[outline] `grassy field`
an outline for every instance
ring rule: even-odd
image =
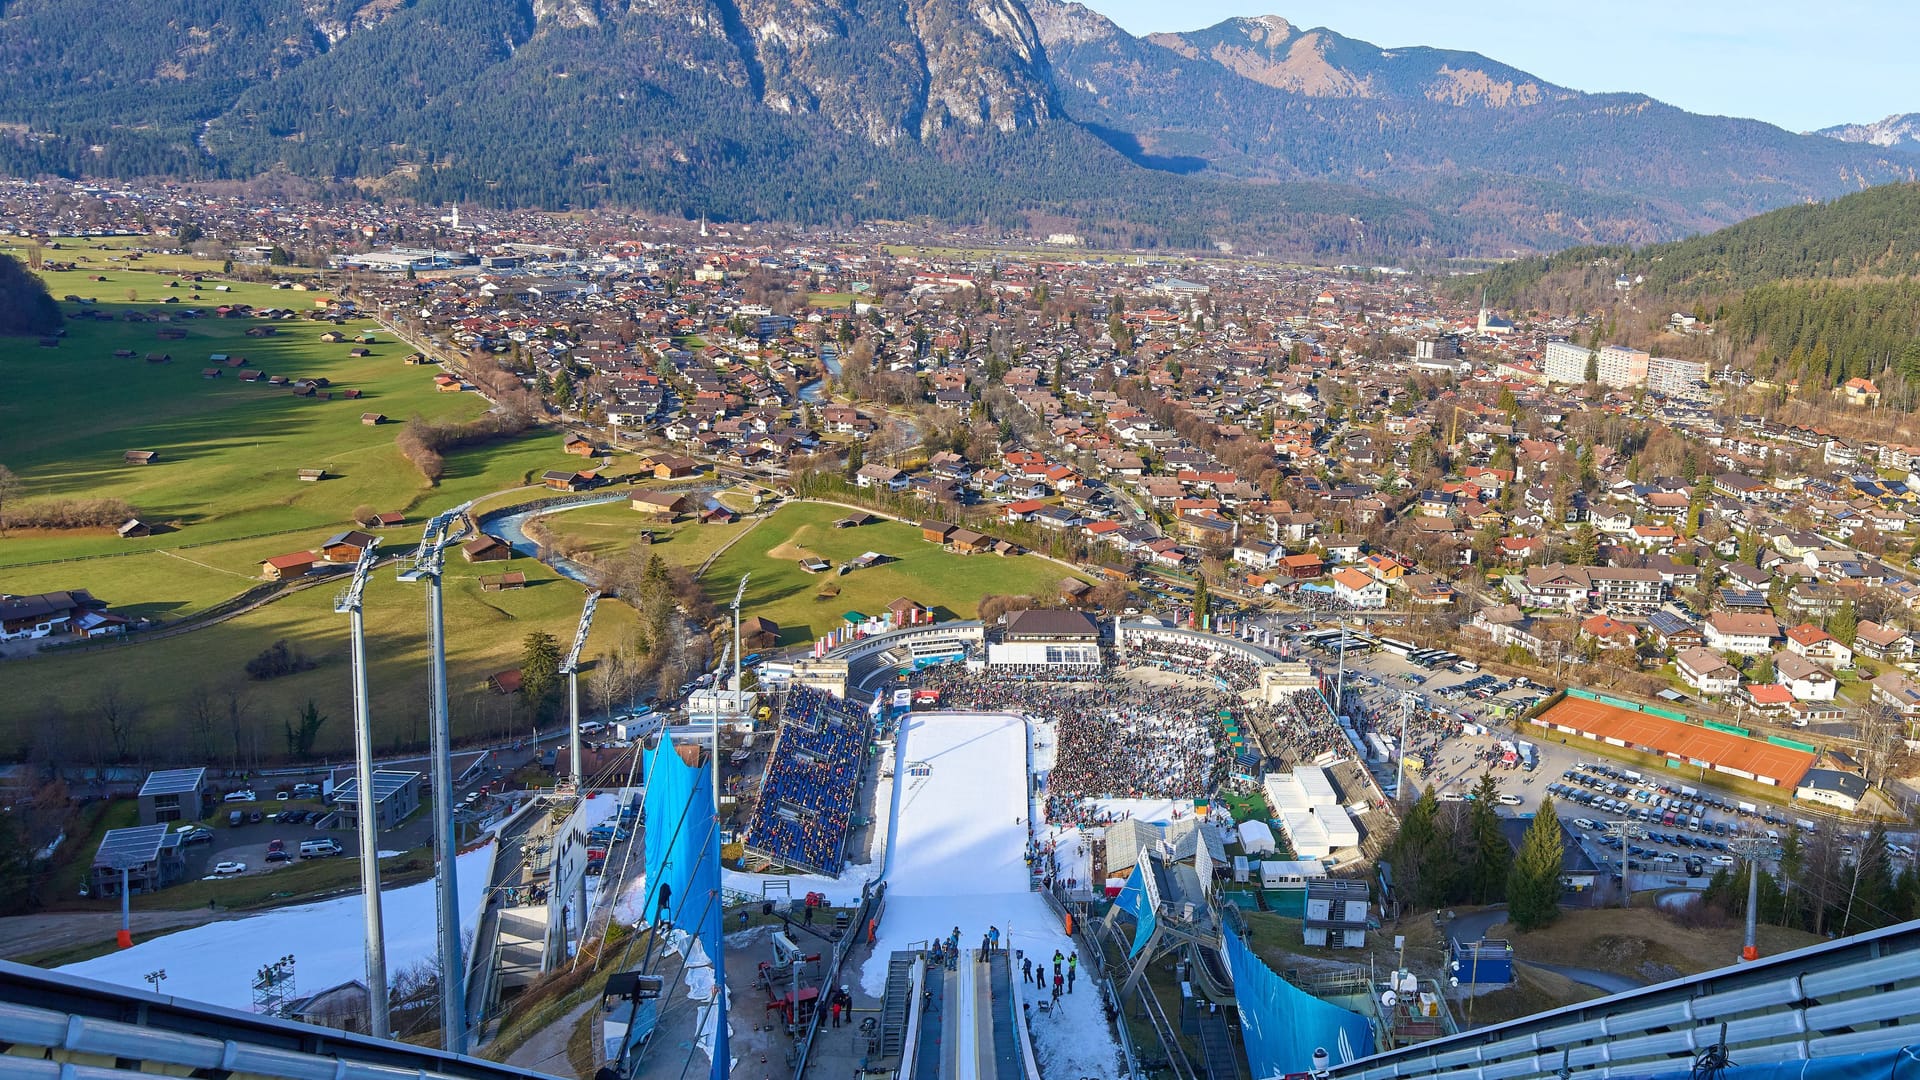
[[[671,524],[655,523],[623,501],[589,506],[543,517],[541,521],[557,543],[594,558],[608,559],[624,553],[644,529],[655,534],[650,550],[671,566],[697,567],[711,554],[751,524],[749,519],[727,524],[702,524],[690,517]]]
[[[0,461],[22,478],[21,500],[118,496],[160,531],[153,537],[122,541],[109,530],[16,531],[0,542],[0,590],[20,593],[84,587],[130,616],[171,620],[203,610],[259,584],[259,562],[273,555],[314,548],[363,505],[408,516],[384,537],[387,550],[408,548],[425,516],[460,502],[498,491],[501,502],[540,494],[523,487],[548,468],[581,466],[549,431],[447,454],[444,478],[432,485],[400,457],[393,440],[405,418],[468,419],[490,407],[479,395],[440,393],[431,381],[438,368],[400,363],[409,348],[369,320],[346,325],[348,338],[373,331],[370,357],[349,357],[356,343],[321,343],[330,323],[284,322],[270,339],[243,336],[261,320],[193,319],[168,324],[187,331],[185,340],[159,341],[156,324],[76,320],[57,349],[19,340],[0,341]],[[37,742],[73,749],[99,737],[97,702],[111,689],[138,714],[135,743],[152,761],[201,761],[204,743],[185,718],[190,703],[237,684],[248,704],[239,736],[223,727],[212,741],[213,761],[281,753],[283,724],[310,699],[329,717],[316,749],[337,756],[350,739],[345,620],[330,609],[335,587],[329,583],[184,636],[9,662],[21,691],[0,700],[0,757],[17,758]],[[531,560],[473,566],[449,559],[446,612],[453,725],[460,736],[498,735],[527,727],[526,710],[483,689],[487,674],[517,666],[522,637],[536,629],[570,640],[582,591]],[[97,297],[102,311],[208,309],[225,302],[305,310],[326,293],[238,282],[221,292],[155,269],[218,269],[180,257],[148,256],[136,264],[116,262],[116,252],[146,241],[120,238],[46,254],[49,260],[90,259],[80,270],[44,273],[53,294]],[[424,743],[424,590],[400,584],[383,568],[370,586],[366,605],[376,741],[383,747]],[[237,379],[237,370],[202,379],[212,353],[248,357],[249,368],[292,377],[326,377],[334,389],[358,389],[361,400],[312,400]],[[267,682],[246,680],[245,661],[282,637],[314,661],[314,669]],[[587,656],[609,648],[632,625],[629,608],[603,608]],[[526,572],[530,588],[484,594],[476,579],[508,569]],[[154,466],[124,465],[128,448],[160,451]],[[318,483],[298,481],[295,471],[324,466],[331,478]],[[393,423],[363,426],[363,412],[383,412]],[[147,352],[168,352],[173,363],[147,364]]]
[[[278,323],[274,338],[244,337],[260,320],[197,319],[171,324],[187,332],[185,340],[158,341],[154,324],[74,320],[59,348],[43,349],[16,340],[0,347],[0,459],[23,480],[23,502],[52,497],[120,497],[130,502],[145,521],[167,528],[152,538],[121,540],[110,532],[14,535],[0,554],[0,568],[50,559],[167,549],[264,534],[339,528],[360,504],[419,516],[566,463],[556,435],[544,434],[455,454],[436,488],[403,461],[393,444],[400,423],[412,416],[468,420],[489,408],[478,395],[440,393],[431,381],[438,368],[400,363],[408,348],[368,320],[342,327],[349,337],[374,331],[370,357],[349,357],[354,342],[321,343],[330,323]],[[101,311],[153,310],[171,277],[111,270],[106,283],[88,282],[78,272],[44,274],[54,294],[99,295]],[[250,368],[274,375],[329,379],[332,390],[358,389],[360,400],[300,398],[284,388],[242,382],[236,369],[201,378],[210,355],[246,356]],[[195,305],[209,308],[230,300],[262,306],[307,307],[318,294],[236,283],[231,293],[201,292]],[[134,449],[159,451],[156,465],[125,465],[122,454]],[[320,483],[301,482],[295,470],[320,467],[332,475]],[[371,427],[360,422],[364,412],[384,413],[391,423]],[[172,356],[172,363],[147,363],[149,351]],[[128,288],[140,295],[138,304],[123,299]],[[114,358],[120,349],[134,350],[135,358]]]
[[[741,574],[751,573],[743,611],[772,620],[781,626],[781,645],[804,643],[841,624],[841,614],[852,609],[875,614],[903,595],[934,610],[943,619],[970,618],[977,614],[979,599],[986,594],[1030,594],[1049,602],[1058,596],[1058,582],[1071,574],[1061,566],[1033,556],[1006,558],[991,555],[957,556],[922,540],[916,526],[888,521],[851,529],[835,529],[831,523],[849,511],[825,504],[795,503],[780,508],[748,537],[721,557],[701,580],[716,603],[729,603]],[[812,554],[838,565],[871,550],[892,557],[888,563],[843,575],[806,573],[797,560]],[[830,584],[839,586],[838,596],[820,597],[820,589]]]
[[[1734,964],[1744,941],[1744,926],[1736,920],[1723,927],[1700,929],[1684,927],[1663,913],[1642,908],[1565,911],[1554,924],[1528,933],[1512,932],[1512,926],[1504,928],[1519,960],[1569,965],[1612,972],[1651,983]],[[1764,957],[1819,943],[1825,939],[1806,932],[1762,924],[1758,929],[1758,946]]]
[[[324,585],[292,595],[219,624],[177,636],[81,653],[57,652],[8,662],[18,692],[0,696],[0,757],[19,761],[35,741],[98,738],[98,704],[109,687],[139,712],[137,740],[152,763],[203,763],[187,714],[201,689],[222,695],[227,685],[239,685],[249,705],[243,746],[256,739],[261,753],[275,757],[285,749],[281,731],[311,699],[329,719],[318,739],[319,754],[343,756],[351,739],[347,619],[331,609],[336,588]],[[518,666],[523,638],[540,629],[567,645],[577,623],[583,590],[532,559],[469,565],[455,555],[447,562],[445,602],[450,712],[456,738],[501,737],[531,729],[522,699],[497,696],[484,687],[488,674]],[[365,601],[370,696],[375,744],[381,750],[425,744],[426,660],[424,586],[399,583],[392,567],[381,567],[370,580]],[[247,680],[242,667],[259,652],[282,638],[309,657],[315,668],[268,681]],[[634,625],[632,608],[602,604],[584,654],[589,659],[611,650]],[[510,569],[527,574],[527,589],[484,593],[477,579]],[[213,761],[225,762],[234,751],[235,739],[223,720],[213,738]]]

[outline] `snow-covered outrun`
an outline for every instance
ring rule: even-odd
[[[919,712],[905,719],[899,761],[930,766],[924,777],[902,769],[895,775],[896,826],[887,863],[888,896],[876,946],[861,973],[862,988],[870,995],[883,994],[890,952],[914,947],[959,928],[963,947],[975,948],[990,926],[998,927],[1008,948],[1049,964],[1055,952],[1071,953],[1074,945],[1040,895],[1030,890],[1024,857],[1031,817],[1027,784],[1028,723],[1018,716]],[[1118,1076],[1120,1053],[1092,983],[1083,981],[1052,1013],[1032,1012],[1034,1052],[1046,1076]],[[1038,1002],[1041,990],[1028,983],[1022,991]]]
[[[364,905],[358,891],[332,900],[276,909],[241,919],[215,922],[161,936],[104,956],[57,969],[63,973],[144,990],[152,989],[145,976],[156,970],[166,971],[163,993],[251,1012],[253,976],[262,968],[289,954],[294,955],[296,984],[303,991],[316,991],[365,977]],[[384,934],[390,971],[399,971],[436,957],[435,884],[430,880],[410,886],[382,890]],[[486,899],[497,846],[490,842],[455,858],[463,935],[470,941]]]

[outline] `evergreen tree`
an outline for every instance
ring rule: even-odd
[[[1598,539],[1596,531],[1590,523],[1583,522],[1576,528],[1569,546],[1568,561],[1576,565],[1590,566],[1598,563]]]
[[[857,441],[851,445],[848,452],[844,469],[845,476],[851,481],[865,464],[863,445]]]
[[[1433,788],[1429,785],[1409,809],[1394,839],[1387,849],[1388,860],[1393,869],[1393,878],[1403,900],[1418,908],[1432,908],[1445,901],[1449,884],[1448,858],[1438,817],[1438,800]]]
[[[1845,601],[1831,619],[1827,628],[1832,637],[1851,649],[1857,640],[1858,624],[1857,614],[1853,601]]]
[[[1509,920],[1522,932],[1549,925],[1559,914],[1558,901],[1562,891],[1561,879],[1564,854],[1561,826],[1551,796],[1543,799],[1527,832],[1508,876],[1507,893]]]
[[[1490,770],[1482,774],[1474,789],[1474,800],[1470,809],[1468,830],[1472,848],[1467,876],[1467,899],[1476,904],[1496,903],[1503,898],[1512,860],[1512,853],[1502,832],[1497,812],[1498,782]]]
[[[558,642],[552,635],[542,631],[536,631],[524,637],[521,667],[522,688],[528,699],[537,704],[545,699],[559,684],[562,655]]]
[[[1210,595],[1204,574],[1196,574],[1196,581],[1193,605],[1193,622],[1196,627],[1204,627],[1210,607]]]

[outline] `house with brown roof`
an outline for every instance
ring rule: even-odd
[[[303,576],[310,572],[317,560],[311,551],[302,551],[272,557],[261,563],[262,576],[271,581],[286,580]]]
[[[972,554],[991,550],[995,541],[990,537],[975,531],[963,528],[956,528],[947,538],[947,547],[959,554]]]
[[[1829,667],[1838,669],[1853,666],[1854,650],[1813,623],[1803,623],[1786,631],[1786,648],[1791,653]]]
[[[501,561],[510,560],[513,554],[511,545],[496,537],[484,534],[462,545],[461,550],[463,558],[469,563],[487,561]]]
[[[1772,651],[1772,643],[1780,635],[1779,624],[1770,613],[1736,613],[1720,611],[1710,614],[1702,627],[1707,647],[1722,652],[1731,652],[1743,655],[1760,655]]]
[[[630,499],[630,505],[633,510],[649,515],[661,520],[671,521],[679,515],[688,512],[689,504],[687,496],[681,493],[658,491],[641,491],[633,493]]]
[[[319,552],[321,561],[342,564],[349,564],[357,562],[362,552],[373,545],[378,541],[370,534],[357,530],[350,530],[335,534],[323,542]]]

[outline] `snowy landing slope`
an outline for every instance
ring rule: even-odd
[[[253,917],[208,924],[160,937],[115,953],[58,969],[65,973],[148,991],[144,976],[157,968],[166,970],[163,993],[244,1011],[252,1008],[251,980],[259,969],[290,953],[296,958],[296,985],[304,994],[365,977],[363,901],[357,892],[331,900],[268,911]],[[436,951],[434,886],[432,880],[383,892],[383,920],[390,973],[434,959]],[[486,899],[496,847],[491,843],[455,859],[463,936],[470,942]]]

